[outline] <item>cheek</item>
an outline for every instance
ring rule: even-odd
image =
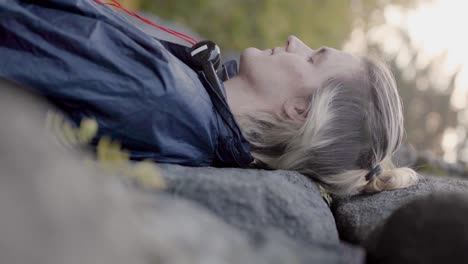
[[[285,61],[278,60],[276,61],[266,61],[261,65],[260,65],[253,71],[255,82],[260,90],[265,90],[275,96],[281,97],[299,94],[301,89],[303,88],[307,78],[302,68],[296,64]]]
[[[259,94],[280,96],[292,93],[295,94],[300,93],[303,88],[310,77],[307,69],[311,66],[296,59],[291,59],[287,57],[279,56],[263,56],[254,49],[246,49],[241,56],[240,72],[248,81],[253,89]]]
[[[303,80],[302,81],[302,92],[305,96],[309,96],[313,93],[318,89],[319,89],[322,83],[322,81],[319,75],[313,71],[310,71],[310,73],[304,76]]]
[[[289,85],[289,87],[296,89],[303,87],[308,84],[311,80],[311,76],[309,70],[308,72],[309,65],[304,65],[301,63],[292,63],[290,64],[285,64],[283,68],[283,76],[285,80]]]

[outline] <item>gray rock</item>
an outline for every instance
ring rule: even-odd
[[[84,164],[82,154],[63,147],[43,128],[46,106],[31,96],[15,92],[4,83],[0,83],[0,209],[2,217],[0,223],[0,263],[23,264],[33,263],[44,264],[80,263],[126,264],[130,263],[141,264],[157,263],[170,264],[201,263],[206,264],[265,263],[363,263],[365,252],[360,248],[338,243],[331,245],[327,243],[303,244],[294,241],[281,232],[267,230],[256,232],[255,240],[218,218],[210,211],[190,201],[157,191],[148,192],[137,188],[121,177],[109,175]],[[21,88],[15,87],[16,92]]]
[[[382,227],[377,229],[366,242],[367,246],[367,263],[374,264],[396,263],[401,264],[431,264],[468,263],[468,252],[466,248],[468,244],[468,224],[466,220],[468,216],[468,193],[451,193],[437,192],[417,198],[401,207],[390,216]]]
[[[263,264],[286,263],[290,264],[323,263],[364,263],[364,251],[360,248],[341,243],[333,245],[319,243],[309,244],[302,244],[295,241],[283,234],[272,229],[256,232],[255,239],[248,238],[246,234],[229,225],[217,217],[211,212],[200,205],[182,198],[155,193],[153,199],[145,201],[141,207],[141,214],[145,220],[142,226],[147,238],[150,243],[146,244],[146,249],[152,249],[154,255],[151,259],[156,259],[163,263],[171,264],[198,263],[202,264],[235,263],[254,263]]]
[[[337,243],[339,240],[334,218],[328,206],[321,196],[319,189],[315,183],[299,173],[288,171],[271,171],[251,169],[225,168],[221,169],[209,167],[199,168],[192,168],[175,165],[160,165],[163,176],[168,182],[168,192],[198,202],[232,225],[249,233],[253,233],[266,228],[275,228],[282,231],[293,239],[308,242],[321,241],[327,243]]]
[[[1,214],[0,227],[0,263],[19,264],[54,264],[111,263],[116,264],[147,263],[139,247],[138,228],[134,210],[131,210],[130,199],[125,195],[121,195],[124,186],[108,180],[109,176],[103,176],[84,164],[77,154],[63,148],[44,128],[46,106],[30,95],[21,92],[20,88],[0,82],[0,210]]]
[[[332,208],[339,232],[342,239],[351,243],[362,244],[373,230],[383,224],[384,222],[396,209],[420,196],[436,192],[466,192],[468,189],[468,181],[453,177],[427,176],[422,176],[418,184],[408,188],[381,192],[382,193],[357,195],[352,197],[342,198],[335,198]]]
[[[148,242],[144,245],[148,252],[152,252],[152,259],[158,260],[158,263],[172,264],[187,263],[213,264],[222,263],[262,263],[262,258],[251,249],[246,237],[237,230],[217,218],[207,210],[196,204],[189,201],[159,193],[155,193],[140,200],[139,214],[143,220],[141,226],[145,237]]]
[[[263,255],[268,264],[282,263],[286,264],[293,263],[332,263],[361,264],[365,262],[365,252],[360,248],[351,246],[344,243],[333,245],[326,245],[314,243],[310,244],[303,244],[299,246],[297,243],[286,237],[282,233],[269,231],[263,234],[265,241],[257,244],[254,248],[256,251]]]

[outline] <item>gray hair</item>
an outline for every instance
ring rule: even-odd
[[[325,82],[311,97],[305,123],[299,124],[269,113],[261,112],[236,117],[244,135],[251,144],[252,154],[258,163],[274,169],[294,170],[321,182],[326,190],[336,195],[349,195],[361,192],[373,192],[410,186],[418,180],[417,173],[412,169],[407,167],[397,168],[393,163],[391,158],[401,144],[404,136],[404,129],[402,104],[393,75],[384,63],[372,57],[362,57],[362,67],[357,74],[332,78]],[[377,165],[381,165],[382,173],[366,180],[365,175]]]

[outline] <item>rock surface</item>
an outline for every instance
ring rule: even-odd
[[[323,199],[316,184],[299,173],[287,171],[271,171],[248,169],[224,168],[192,168],[175,165],[164,165],[160,164],[161,171],[168,184],[168,192],[195,201],[209,209],[228,223],[251,234],[267,228],[274,228],[282,231],[293,239],[308,242],[320,241],[335,244],[339,241],[335,222],[329,207]]]
[[[0,180],[0,210],[2,217],[0,224],[0,263],[43,264],[81,263],[136,264],[160,263],[165,264],[183,264],[187,263],[214,264],[257,263],[261,264],[280,263],[302,264],[309,263],[364,263],[363,249],[338,242],[331,244],[326,241],[311,243],[293,240],[283,232],[273,228],[258,229],[254,235],[249,235],[226,223],[209,210],[194,202],[160,191],[137,188],[125,178],[106,174],[84,163],[82,155],[70,149],[63,148],[43,127],[45,119],[45,106],[32,97],[17,93],[0,82]],[[289,175],[289,180],[306,189],[311,186],[296,175]],[[187,178],[187,170],[179,166],[168,166],[170,173],[184,172]],[[295,190],[290,184],[273,181],[286,189]],[[286,204],[296,201],[294,194],[288,201],[278,200]],[[245,176],[242,185],[248,189],[249,181]],[[175,181],[181,186],[183,177]],[[259,180],[253,179],[252,184],[256,186]],[[269,177],[267,172],[262,172],[263,177]],[[227,188],[234,188],[234,184],[228,184]],[[305,194],[299,191],[299,197]],[[285,225],[290,223],[283,219]],[[259,191],[263,188],[254,187]],[[322,203],[321,197],[316,198]]]
[[[466,192],[468,189],[468,181],[458,178],[434,176],[422,176],[418,184],[405,189],[392,190],[374,194],[357,195],[352,197],[336,199],[335,200],[332,208],[340,235],[340,238],[351,243],[361,244],[365,242],[369,235],[375,228],[384,223],[387,218],[398,208],[418,197],[431,193],[438,192]]]
[[[393,263],[404,264],[429,264],[468,263],[468,252],[465,247],[468,243],[468,224],[466,220],[468,216],[468,193],[437,192],[419,197],[401,207],[390,216],[382,227],[372,233],[371,237],[366,241],[367,247],[367,264]]]
[[[145,201],[140,210],[145,221],[143,225],[146,238],[151,242],[146,245],[153,250],[153,259],[157,259],[162,263],[172,264],[187,263],[213,264],[224,263],[254,263],[263,264],[282,263],[295,264],[318,263],[364,263],[364,251],[360,248],[350,246],[342,243],[333,245],[317,243],[304,244],[290,239],[282,233],[273,229],[257,231],[254,240],[246,234],[229,225],[202,206],[181,198],[155,193],[153,199]]]
[[[147,263],[137,246],[139,241],[135,215],[127,196],[118,194],[123,191],[123,185],[108,181],[108,177],[103,176],[86,166],[78,158],[78,154],[61,147],[50,133],[44,129],[46,106],[30,95],[19,93],[20,88],[0,82],[0,210],[1,214],[0,229],[0,263],[37,264],[72,264],[93,263],[134,264]]]

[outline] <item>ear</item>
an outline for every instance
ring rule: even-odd
[[[305,120],[307,116],[307,112],[310,101],[307,97],[294,97],[296,98],[291,98],[287,100],[284,104],[283,109],[286,115],[287,119],[296,123],[303,123]]]

